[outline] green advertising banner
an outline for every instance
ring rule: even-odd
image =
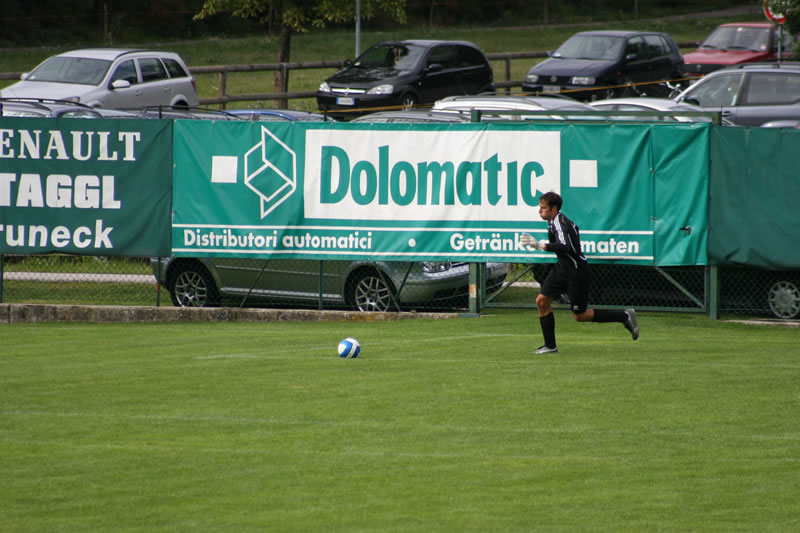
[[[538,198],[544,191],[558,191],[564,198],[563,211],[580,226],[585,255],[594,260],[650,265],[658,264],[662,254],[669,264],[705,264],[705,228],[702,224],[673,243],[684,217],[671,213],[659,227],[657,194],[664,194],[669,204],[675,197],[658,183],[695,191],[708,187],[708,124],[540,124],[521,123],[427,124],[249,123],[176,121],[174,129],[174,183],[172,253],[179,256],[269,257],[331,259],[502,261],[552,261],[555,255],[526,249],[518,243],[521,231],[546,239],[546,223],[538,217]],[[677,205],[674,213],[683,213],[687,206]],[[695,215],[706,214],[703,206]]]
[[[93,255],[155,256],[169,254],[171,192],[172,134],[170,121],[150,120],[103,120],[68,118],[31,118],[1,117],[0,122],[0,254],[37,254],[54,252]]]
[[[710,182],[709,243],[709,257],[715,265],[745,265],[776,269],[800,269],[800,210],[797,205],[800,198],[800,181],[797,168],[796,151],[800,146],[800,130],[787,128],[719,128],[714,131],[711,144],[712,169]]]

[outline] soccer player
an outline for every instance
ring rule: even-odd
[[[631,333],[633,340],[638,340],[639,330],[635,309],[609,310],[588,308],[588,299],[591,277],[589,264],[582,252],[578,226],[561,212],[563,201],[560,195],[554,192],[547,192],[540,197],[539,210],[540,217],[548,222],[548,241],[538,240],[526,233],[521,236],[520,241],[523,245],[543,251],[554,252],[557,256],[557,261],[542,285],[536,301],[540,323],[544,338],[544,344],[533,353],[537,354],[558,353],[555,332],[555,321],[551,304],[556,297],[565,292],[568,294],[574,319],[580,322],[619,322]]]

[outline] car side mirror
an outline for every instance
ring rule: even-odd
[[[114,80],[111,85],[111,90],[128,88],[132,85],[129,81],[122,79],[117,79],[119,80]]]
[[[428,65],[426,70],[429,72],[437,72],[442,70],[443,69],[443,65],[439,63],[432,63]]]
[[[638,54],[634,53],[630,53],[632,54],[627,54],[625,60],[627,61],[625,62],[630,62],[634,61],[638,59]]]
[[[690,104],[697,106],[700,106],[699,101],[695,98],[689,98],[685,100],[685,103]]]
[[[21,80],[25,80],[30,73],[29,72],[25,72],[21,74],[20,79]]]

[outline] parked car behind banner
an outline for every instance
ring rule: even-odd
[[[318,106],[321,110],[358,113],[368,108],[393,107],[411,107],[417,104],[426,104],[449,95],[472,94],[493,90],[493,71],[484,53],[473,43],[462,41],[405,40],[384,42],[372,46],[338,73],[322,82],[317,93]]]
[[[634,95],[665,96],[670,92],[664,87],[652,82],[665,82],[680,78],[680,67],[684,61],[677,46],[671,37],[664,33],[632,31],[585,31],[572,36],[565,42],[548,58],[530,69],[522,86],[523,90],[536,93],[562,93],[579,100],[592,100]]]
[[[93,106],[124,109],[159,105],[189,107],[199,105],[195,81],[180,56],[172,52],[120,49],[83,49],[66,52],[49,58],[30,72],[22,75],[22,80],[0,91],[0,97],[25,97],[59,99]]]
[[[674,101],[697,105],[709,111],[720,111],[723,117],[740,126],[759,126],[766,122],[777,120],[800,119],[800,62],[783,62],[781,63],[747,63],[715,71],[707,75],[676,97]]]
[[[681,71],[687,76],[698,77],[727,66],[744,63],[773,60],[778,57],[779,43],[782,48],[782,58],[790,57],[796,39],[786,30],[783,34],[783,41],[779,42],[780,34],[778,27],[768,22],[744,22],[723,24],[717,27],[702,43],[695,51],[684,55],[684,64]]]

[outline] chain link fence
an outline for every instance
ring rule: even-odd
[[[215,258],[115,258],[61,255],[6,255],[3,261],[1,301],[5,303],[36,303],[104,305],[171,305],[193,307],[235,306],[240,307],[295,307],[325,309],[358,309],[364,311],[452,310],[467,309],[469,304],[470,267],[469,263],[439,262],[385,262],[318,260]],[[486,264],[486,286],[491,294],[502,287],[510,266],[504,263]]]
[[[707,313],[713,304],[719,313],[789,319],[800,318],[800,270],[775,271],[757,268],[721,267],[715,271],[709,267],[699,266],[659,267],[606,264],[592,264],[593,277],[589,300],[592,306],[596,306]],[[532,306],[539,289],[538,281],[543,281],[553,264],[534,264],[530,265],[516,265],[509,277],[509,282],[503,291],[488,300],[486,306],[511,307],[526,305]],[[560,303],[567,304],[566,295],[562,295]]]
[[[243,259],[235,258],[126,258],[51,254],[47,255],[3,255],[0,302],[12,303],[159,306],[216,306],[333,309],[359,309],[364,311],[465,310],[469,308],[470,267],[467,263],[435,262],[389,262]],[[712,294],[718,292],[716,307],[721,314],[800,319],[800,270],[775,271],[755,268],[720,267],[717,274],[707,267],[649,267],[593,263],[593,282],[589,302],[595,306],[707,313],[714,302]],[[544,263],[528,264],[488,263],[478,285],[484,307],[534,307],[540,285],[553,265]]]

